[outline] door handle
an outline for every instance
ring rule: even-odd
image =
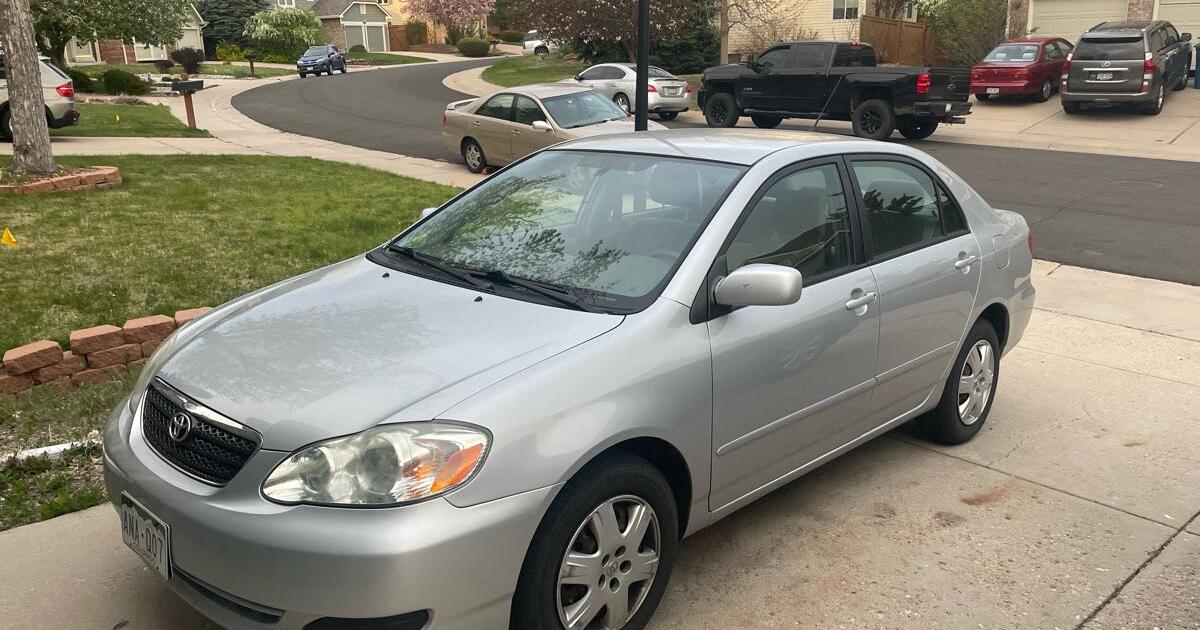
[[[877,293],[873,292],[867,292],[858,297],[853,298],[845,303],[846,310],[853,311],[872,303],[877,300]]]
[[[478,121],[472,121],[472,125],[476,127],[479,127],[481,123]]]
[[[512,131],[512,135],[520,135],[520,131],[515,129],[513,130]]]
[[[954,264],[954,268],[961,270],[967,270],[978,261],[978,257],[975,255],[968,256],[959,258]]]

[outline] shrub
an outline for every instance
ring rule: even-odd
[[[171,69],[175,66],[175,62],[169,59],[155,60],[153,64],[157,70],[161,73],[169,73]]]
[[[415,44],[423,44],[428,43],[428,28],[425,22],[410,19],[405,23],[404,28],[407,41],[410,45]]]
[[[240,67],[232,69],[231,77],[238,79],[241,79],[250,77],[249,69],[245,68],[241,68]]]
[[[523,32],[514,30],[504,30],[499,33],[500,40],[506,43],[522,43],[525,35]]]
[[[181,66],[186,73],[191,74],[195,74],[199,72],[201,66],[206,59],[203,52],[194,48],[186,47],[172,51],[170,57]]]
[[[134,74],[118,69],[109,69],[101,76],[105,92],[110,94],[143,95],[150,93],[150,86]]]
[[[359,44],[355,44],[348,49],[348,52],[355,53],[366,53],[367,51],[363,45]]]
[[[238,44],[226,42],[221,42],[216,46],[215,53],[217,59],[224,62],[241,61],[245,60],[246,51],[241,48]]]
[[[246,22],[245,35],[262,54],[262,61],[268,61],[267,56],[280,55],[288,57],[283,63],[295,60],[310,45],[322,40],[321,28],[315,13],[311,11],[298,8],[277,6],[269,10],[256,13]]]
[[[485,57],[489,54],[491,46],[489,42],[481,38],[469,37],[465,37],[458,40],[456,45],[463,55],[469,57]]]
[[[945,64],[966,68],[978,62],[1005,36],[1006,3],[998,0],[963,0],[947,1],[921,0],[918,4],[922,14],[936,35],[945,58]]]
[[[99,87],[94,79],[89,75],[73,67],[69,67],[65,70],[73,85],[74,89],[79,92],[97,92]]]
[[[298,55],[294,56],[280,53],[267,53],[269,54],[264,54],[257,60],[266,63],[294,63]]]

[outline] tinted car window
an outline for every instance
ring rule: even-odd
[[[944,186],[938,185],[937,188],[940,210],[942,217],[942,222],[945,233],[950,234],[968,229],[968,225],[959,204]]]
[[[1093,40],[1085,39],[1081,40],[1075,50],[1074,59],[1090,61],[1121,60],[1140,60],[1144,58],[1145,50],[1144,40],[1140,36],[1109,39],[1101,39]]]
[[[870,229],[870,242],[873,255],[879,256],[941,238],[943,232],[936,189],[933,180],[922,170],[907,163],[884,161],[855,161],[853,167],[861,191],[863,205]]]
[[[1166,38],[1166,42],[1169,46],[1175,44],[1179,42],[1179,38],[1178,31],[1171,25],[1167,25],[1164,30]]]
[[[511,116],[511,110],[515,96],[511,94],[502,94],[493,97],[476,111],[477,115],[494,118],[509,120]]]
[[[791,58],[792,52],[790,48],[785,46],[769,50],[761,55],[758,59],[758,63],[765,68],[772,68],[777,69],[791,66]]]
[[[604,75],[607,68],[602,66],[594,67],[587,70],[581,74],[581,79],[586,80],[597,80],[605,78]]]
[[[839,45],[833,61],[833,66],[838,67],[859,67],[863,65],[862,61],[864,56],[861,51],[860,47],[845,45]]]
[[[516,96],[515,118],[515,122],[526,125],[531,125],[536,121],[545,121],[545,117],[541,109],[533,99],[523,96]]]
[[[796,46],[796,59],[795,66],[802,68],[821,68],[825,66],[828,56],[829,46],[822,44],[801,44]]]
[[[851,265],[853,261],[851,230],[846,201],[837,166],[825,165],[804,170],[785,176],[770,187],[756,203],[736,233],[727,251],[728,270],[754,263],[780,264],[796,268],[806,279],[823,275]]]
[[[1159,51],[1166,47],[1166,36],[1164,31],[1160,29],[1155,31],[1151,34],[1150,45],[1152,51]]]
[[[329,54],[333,49],[329,46],[311,46],[303,53],[302,57],[308,57],[323,56]]]
[[[653,66],[648,66],[648,76],[651,78],[676,78],[672,74],[660,68]]]

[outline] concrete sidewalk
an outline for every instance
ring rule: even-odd
[[[1200,613],[1200,289],[1039,262],[1034,271],[1040,306],[1022,343],[1004,358],[999,392],[988,425],[973,443],[959,447],[934,446],[898,430],[787,486],[686,541],[662,609],[651,625],[652,629],[806,628],[943,629],[988,628],[1115,630],[1119,628],[1195,629]],[[0,533],[0,616],[6,628],[211,628],[182,603],[122,544],[113,508],[105,506]]]

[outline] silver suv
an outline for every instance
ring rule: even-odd
[[[76,124],[80,116],[75,107],[74,90],[72,81],[64,72],[52,64],[49,58],[41,56],[41,82],[46,108],[47,121],[50,128],[60,128]],[[0,140],[11,140],[12,136],[7,81],[7,73],[4,54],[0,51]]]
[[[1167,89],[1178,91],[1184,89],[1191,64],[1190,33],[1179,34],[1170,22],[1160,20],[1136,22],[1107,22],[1099,24],[1084,34],[1064,65],[1062,73],[1061,101],[1064,112],[1068,114],[1080,113],[1084,104],[1134,104],[1143,114],[1156,115],[1162,111]]]

